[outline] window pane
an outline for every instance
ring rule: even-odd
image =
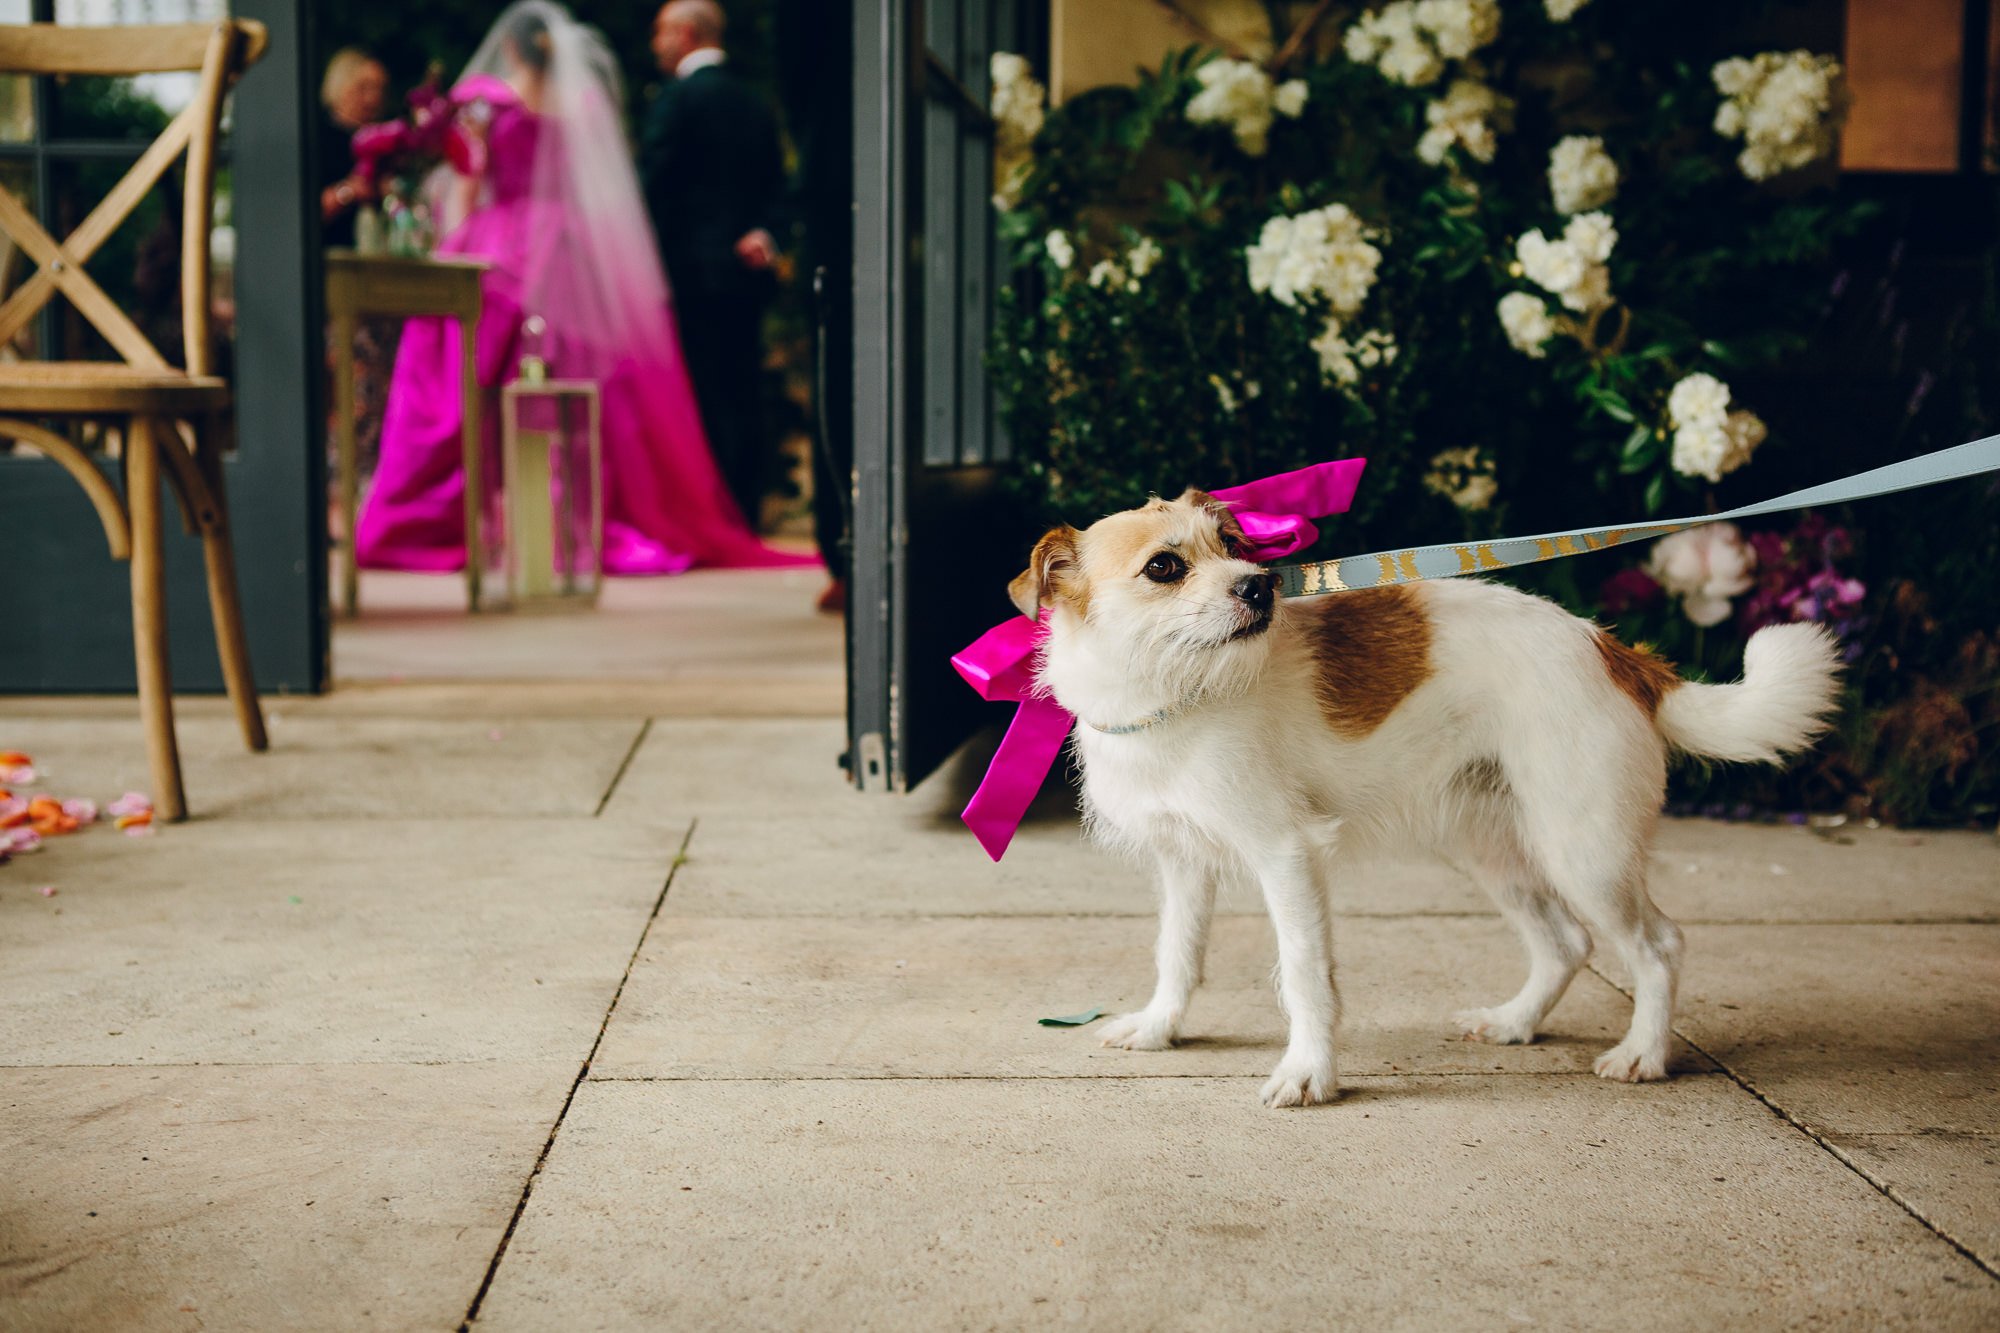
[[[30,76],[11,74],[0,74],[0,142],[16,143],[32,141],[34,133],[33,96],[33,82]]]
[[[56,80],[50,140],[68,139],[150,141],[192,98],[200,82],[198,74],[191,71],[142,75],[129,78],[73,78]],[[213,21],[229,12],[223,0],[56,0],[55,13],[57,23],[78,26],[106,26]]]

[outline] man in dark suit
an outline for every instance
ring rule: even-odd
[[[647,115],[640,150],[642,181],[672,288],[685,358],[712,450],[729,487],[752,525],[757,524],[775,449],[762,417],[762,317],[774,291],[785,174],[777,125],[771,107],[727,69],[722,43],[725,19],[715,0],[672,0],[658,12],[651,47],[668,81]]]

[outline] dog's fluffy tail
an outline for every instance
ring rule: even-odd
[[[1840,665],[1837,641],[1822,625],[1801,623],[1766,627],[1753,635],[1746,646],[1743,681],[1728,685],[1685,683],[1665,693],[1656,712],[1659,731],[1672,746],[1690,753],[1724,761],[1771,762],[1805,747],[1824,730],[1835,707]]]

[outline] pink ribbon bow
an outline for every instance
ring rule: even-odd
[[[951,660],[955,669],[985,700],[1018,704],[1014,718],[983,780],[960,816],[992,859],[999,862],[1075,722],[1074,715],[1036,688],[1034,663],[1047,632],[1047,609],[1037,619],[1015,616],[989,630]],[[1319,535],[1313,519],[1347,511],[1365,465],[1365,459],[1338,460],[1212,492],[1214,498],[1230,506],[1247,540],[1246,558],[1261,562],[1282,558],[1311,544]]]

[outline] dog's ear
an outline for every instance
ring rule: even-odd
[[[1062,591],[1063,580],[1075,570],[1077,531],[1066,525],[1052,528],[1036,544],[1027,569],[1011,581],[1008,591],[1011,601],[1024,616],[1035,619],[1041,606],[1048,604]]]

